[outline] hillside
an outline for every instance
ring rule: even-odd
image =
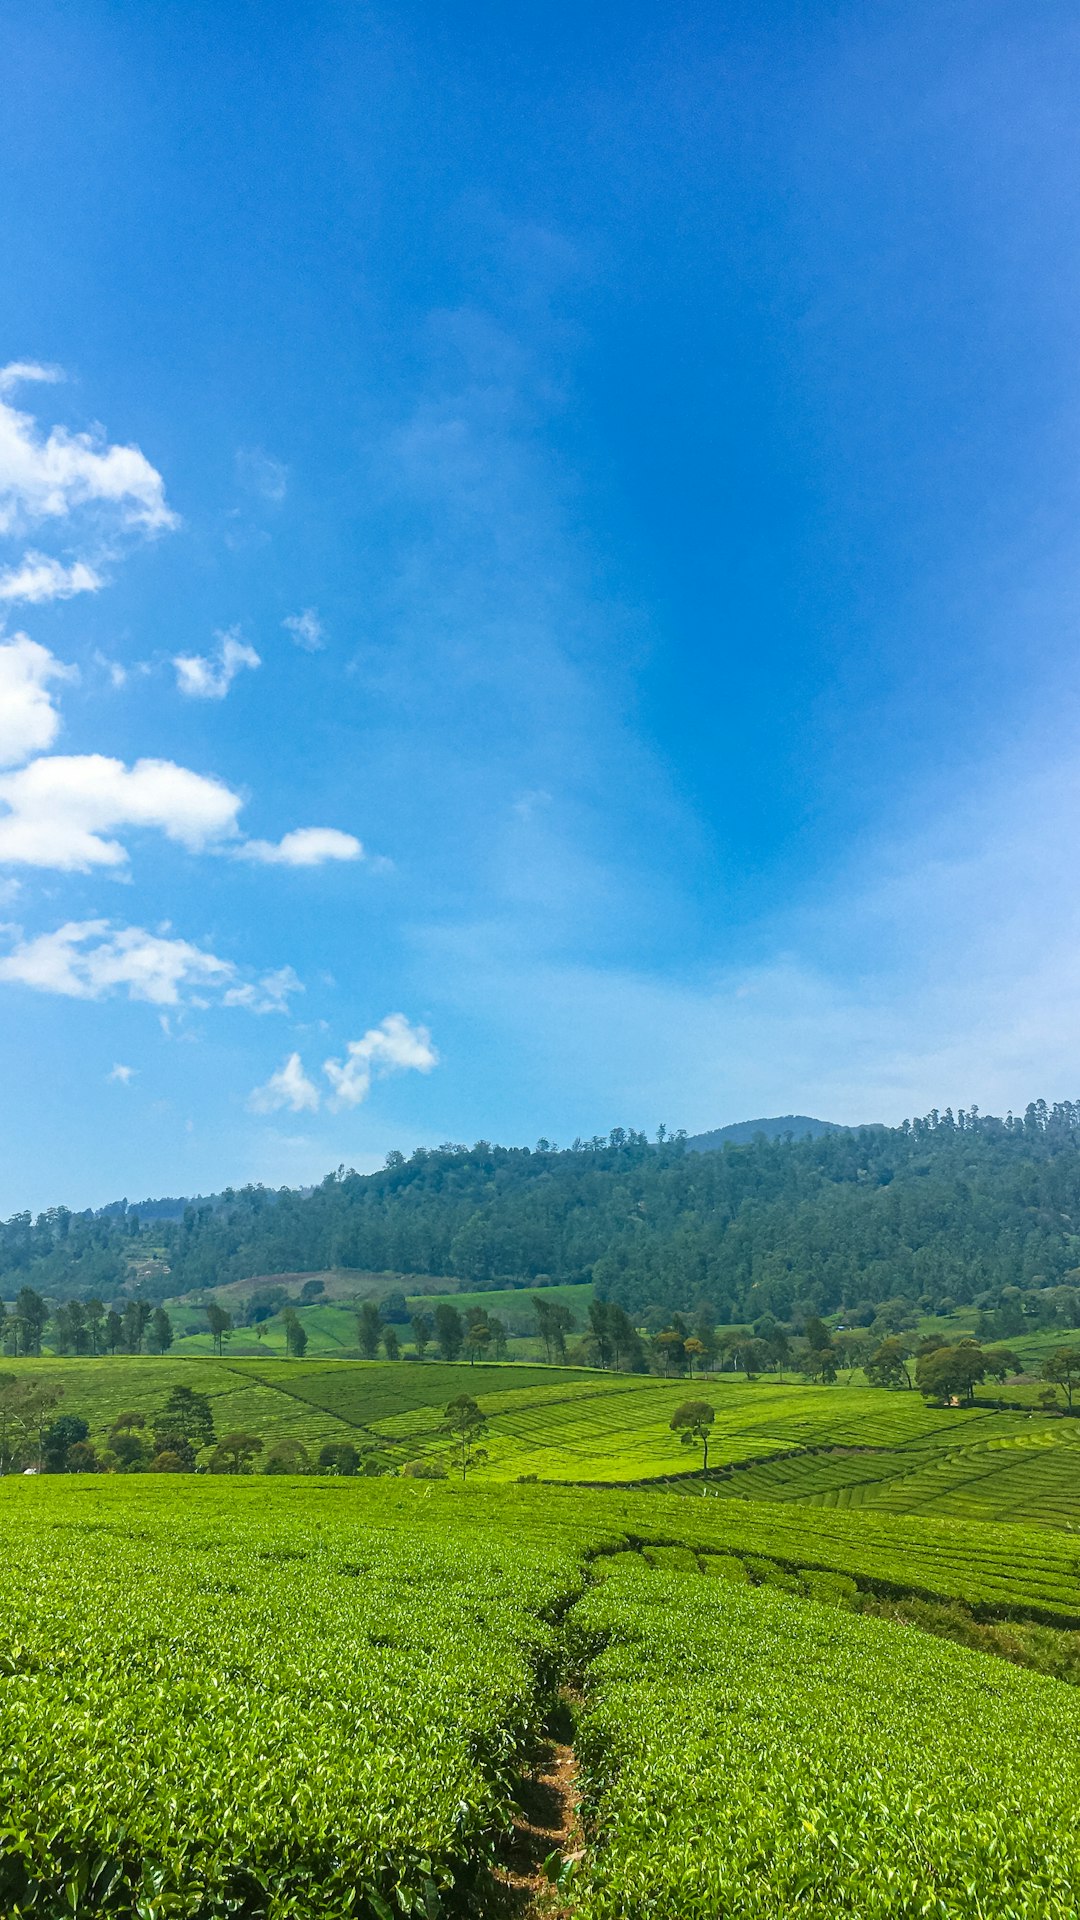
[[[1038,1290],[1052,1316],[1051,1291],[1080,1279],[1080,1107],[1034,1103],[1021,1118],[939,1113],[902,1125],[724,1145],[719,1151],[689,1152],[682,1138],[655,1143],[628,1129],[565,1150],[500,1148],[485,1142],[391,1155],[381,1172],[331,1174],[312,1192],[233,1189],[175,1221],[142,1221],[136,1213],[18,1215],[0,1228],[0,1296],[10,1300],[24,1284],[55,1300],[138,1293],[157,1301],[258,1275],[339,1272],[415,1276],[473,1289],[588,1283],[636,1314],[711,1304],[716,1322],[867,1308],[902,1295],[929,1311],[974,1303],[1008,1309],[1007,1289]]]
[[[441,1428],[444,1407],[459,1392],[478,1398],[489,1424],[483,1484],[533,1478],[550,1483],[621,1487],[661,1482],[698,1492],[697,1466],[668,1424],[688,1390],[685,1381],[536,1365],[217,1359],[119,1358],[8,1362],[19,1376],[62,1389],[61,1412],[83,1417],[97,1448],[108,1447],[110,1427],[120,1413],[139,1412],[151,1427],[172,1388],[179,1383],[209,1397],[217,1433],[251,1432],[268,1448],[281,1440],[299,1441],[313,1459],[325,1443],[343,1440],[379,1448],[379,1462],[389,1470],[416,1460],[446,1462],[449,1443]],[[1080,1525],[1080,1422],[1053,1413],[1000,1410],[985,1396],[970,1408],[930,1407],[914,1392],[883,1392],[852,1383],[827,1387],[728,1376],[704,1382],[700,1390],[715,1408],[710,1480],[717,1493],[736,1500],[985,1521],[1035,1522],[1055,1528]]]

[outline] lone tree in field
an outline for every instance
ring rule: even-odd
[[[154,1421],[155,1452],[181,1451],[172,1444],[177,1437],[188,1444],[193,1454],[215,1441],[214,1421],[209,1398],[182,1384],[173,1388],[160,1414]]]
[[[1042,1378],[1064,1389],[1068,1408],[1072,1411],[1074,1390],[1080,1382],[1080,1346],[1064,1346],[1053,1351],[1045,1360],[1042,1369]]]
[[[464,1485],[467,1472],[473,1467],[487,1460],[487,1451],[477,1443],[488,1435],[487,1422],[476,1401],[469,1395],[461,1394],[448,1404],[439,1431],[451,1438]]]
[[[674,1412],[669,1423],[671,1430],[679,1433],[683,1445],[690,1446],[700,1445],[703,1453],[702,1478],[707,1478],[710,1433],[715,1417],[715,1411],[712,1405],[703,1401],[692,1400],[682,1403]]]
[[[221,1356],[225,1339],[232,1330],[233,1324],[231,1313],[215,1301],[208,1301],[204,1308],[213,1340],[216,1353]]]
[[[377,1357],[382,1334],[382,1318],[378,1304],[373,1300],[362,1301],[357,1317],[358,1344],[363,1358],[373,1362]]]
[[[282,1315],[282,1323],[285,1333],[287,1354],[294,1358],[303,1358],[308,1344],[307,1332],[296,1311],[291,1307],[286,1307]]]

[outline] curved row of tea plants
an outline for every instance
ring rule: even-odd
[[[922,1920],[1072,1920],[1080,1904],[1080,1733],[1072,1688],[883,1622],[814,1607],[776,1592],[618,1570],[576,1605],[570,1621],[586,1662],[587,1703],[577,1727],[588,1850],[572,1882],[572,1911],[583,1920],[614,1920],[645,1913],[655,1920],[784,1920],[796,1913],[808,1920]]]

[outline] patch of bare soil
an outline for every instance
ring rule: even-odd
[[[481,1908],[486,1920],[562,1920],[567,1910],[545,1869],[545,1862],[577,1857],[582,1847],[576,1812],[576,1764],[572,1746],[553,1739],[548,1743],[533,1771],[523,1780],[518,1797],[519,1811],[507,1856],[494,1875],[488,1897]]]

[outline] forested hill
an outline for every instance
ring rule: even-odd
[[[624,1129],[566,1151],[476,1145],[391,1154],[384,1169],[368,1176],[339,1170],[313,1191],[230,1190],[176,1220],[141,1221],[136,1213],[22,1215],[0,1227],[0,1294],[10,1299],[25,1284],[56,1300],[92,1294],[108,1299],[135,1286],[151,1299],[247,1276],[338,1267],[451,1276],[471,1287],[595,1279],[604,1292],[630,1308],[682,1308],[709,1298],[720,1321],[834,1308],[896,1297],[966,1303],[1003,1286],[1075,1285],[1080,1277],[1080,1105],[1037,1103],[1015,1120],[937,1112],[893,1130],[881,1127],[727,1145],[717,1152],[689,1152],[682,1138],[655,1143]]]
[[[786,1115],[732,1123],[705,1133],[688,1137],[684,1143],[689,1150],[701,1152],[719,1148],[729,1142],[736,1144],[750,1142],[760,1135],[770,1139],[784,1138],[789,1135],[795,1138],[815,1137],[823,1133],[843,1130],[837,1124],[802,1115]]]

